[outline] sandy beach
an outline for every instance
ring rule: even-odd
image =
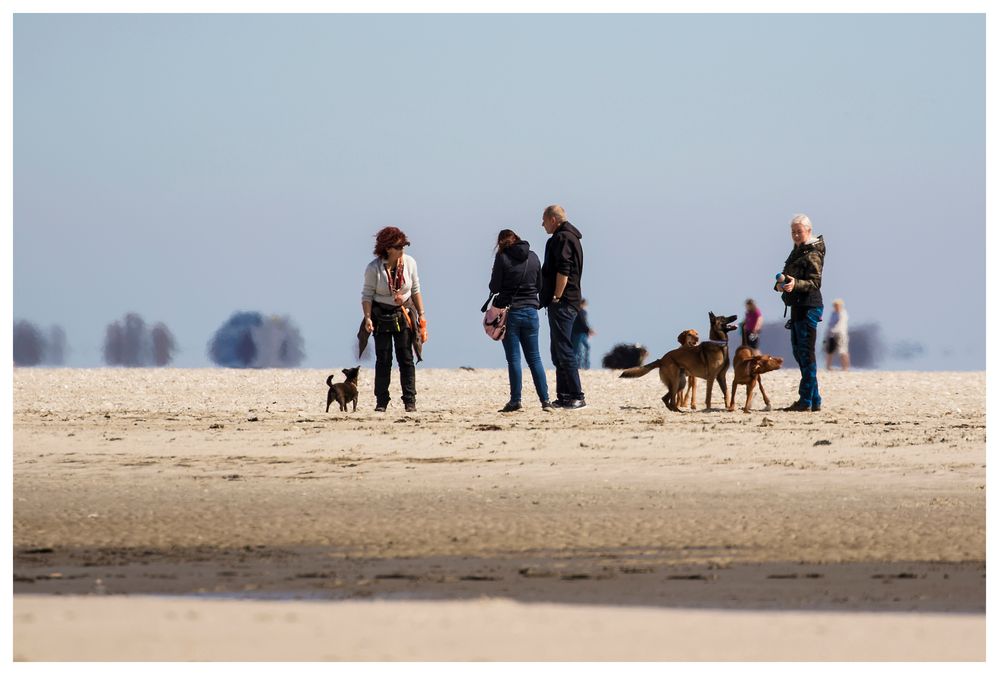
[[[14,654],[16,659],[328,659],[359,660],[432,659],[811,659],[979,660],[985,657],[985,373],[820,372],[825,407],[818,413],[761,412],[722,411],[668,412],[656,376],[624,381],[608,370],[583,372],[587,409],[546,413],[526,393],[524,412],[495,413],[507,399],[506,370],[418,370],[419,413],[405,414],[396,398],[385,415],[373,412],[372,368],[361,368],[361,401],[357,413],[324,412],[328,370],[24,369],[14,370]],[[792,368],[764,376],[775,408],[793,401],[798,375]],[[301,640],[292,652],[268,637],[278,623]],[[488,628],[496,624],[546,637],[537,645]],[[336,650],[320,651],[308,635],[339,634]],[[649,640],[682,626],[685,640]],[[722,624],[733,637],[719,642],[710,628]],[[398,617],[427,616],[414,628]]]

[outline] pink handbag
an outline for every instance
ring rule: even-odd
[[[486,334],[492,339],[496,341],[502,340],[505,335],[506,330],[507,308],[496,308],[493,304],[496,295],[492,295],[487,303],[483,320],[483,327]]]

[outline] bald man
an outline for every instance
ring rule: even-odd
[[[541,306],[547,308],[550,331],[551,355],[556,371],[556,384],[557,399],[551,403],[553,407],[571,410],[585,407],[586,403],[579,376],[577,358],[573,343],[572,330],[581,305],[581,279],[583,268],[583,251],[580,240],[582,235],[567,219],[564,209],[558,205],[550,205],[543,211],[542,226],[550,238],[546,244],[544,262],[542,269],[542,287],[539,297]]]

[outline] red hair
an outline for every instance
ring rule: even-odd
[[[389,248],[410,245],[410,243],[404,232],[396,227],[389,226],[381,229],[375,236],[375,245],[373,253],[380,258],[385,258]]]
[[[520,237],[513,231],[508,229],[504,229],[499,232],[497,239],[497,251],[501,252],[511,245],[521,241]]]

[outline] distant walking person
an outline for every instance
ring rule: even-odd
[[[510,400],[499,412],[505,413],[522,410],[522,385],[521,348],[531,373],[535,388],[543,410],[551,410],[547,381],[538,346],[539,324],[539,293],[542,282],[540,261],[527,242],[523,240],[512,230],[504,229],[499,232],[489,288],[490,292],[497,295],[492,304],[498,308],[507,308],[506,331],[502,340],[507,362],[510,387]]]
[[[361,302],[364,315],[364,330],[374,334],[376,359],[374,387],[376,400],[375,412],[385,412],[390,399],[389,388],[391,377],[393,345],[399,368],[403,400],[406,412],[416,412],[416,392],[414,348],[419,349],[427,339],[426,318],[416,261],[402,252],[410,243],[404,232],[394,227],[385,227],[376,234],[374,251],[375,257],[365,268]]]
[[[754,300],[750,298],[745,301],[745,314],[743,323],[744,343],[752,349],[754,353],[759,353],[759,336],[763,323],[763,318],[762,313],[756,304]]]
[[[580,308],[572,329],[573,348],[576,356],[579,369],[590,369],[590,348],[589,337],[595,334],[588,322],[587,300],[583,298],[580,303]]]
[[[550,236],[546,244],[542,273],[541,306],[548,309],[552,360],[556,370],[557,387],[557,400],[551,403],[555,408],[576,409],[584,407],[586,403],[579,376],[577,360],[572,341],[572,329],[581,304],[581,278],[583,270],[583,251],[580,240],[582,235],[566,218],[565,210],[559,205],[550,205],[543,211],[542,226]]]
[[[833,311],[830,316],[830,324],[826,339],[826,369],[831,371],[833,355],[839,354],[841,366],[844,371],[849,370],[848,329],[848,314],[842,299],[835,299],[833,303]]]
[[[807,215],[799,214],[793,217],[790,224],[791,236],[794,246],[783,267],[784,283],[777,282],[774,288],[781,291],[784,304],[791,309],[791,317],[787,324],[790,329],[793,354],[801,373],[797,401],[783,410],[790,411],[820,411],[822,401],[819,391],[815,350],[817,327],[823,313],[823,303],[820,289],[826,249],[823,237],[813,237],[812,224]]]

